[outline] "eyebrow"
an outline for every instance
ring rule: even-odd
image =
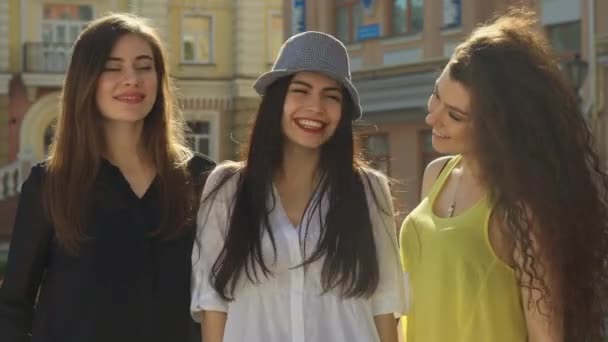
[[[469,116],[469,114],[465,111],[455,106],[445,103],[444,103],[446,107],[447,107],[452,110],[458,112],[463,115],[465,116]],[[441,98],[439,94],[438,85],[436,81],[434,85],[434,91],[436,96],[440,101],[441,99]]]
[[[148,60],[153,61],[153,59],[151,56],[147,55],[140,55],[135,58],[136,61],[143,60]],[[107,61],[114,61],[123,62],[124,60],[123,58],[117,57],[108,57]]]
[[[298,80],[294,80],[290,83],[292,84],[296,84],[304,86],[310,89],[314,87],[310,84],[304,81]],[[326,87],[322,89],[324,90],[322,91],[336,91],[341,92],[341,89],[338,87]]]

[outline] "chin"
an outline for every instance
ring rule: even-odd
[[[301,140],[292,140],[288,143],[294,147],[299,149],[308,150],[316,150],[320,149],[323,144],[323,142],[317,142],[319,141],[314,142]]]
[[[432,146],[435,151],[441,154],[449,155],[454,154],[458,154],[459,152],[455,149],[448,146],[445,145],[447,144],[439,144],[433,143]]]
[[[138,122],[146,118],[148,114],[149,113],[116,113],[115,115],[109,116],[105,116],[106,120],[111,121],[129,123],[133,123]]]

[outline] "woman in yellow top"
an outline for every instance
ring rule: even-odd
[[[577,105],[577,97],[563,77],[532,14],[523,10],[513,10],[487,25],[476,29],[466,41],[459,46],[436,83],[428,104],[427,122],[433,129],[432,144],[437,151],[457,156],[440,158],[430,163],[424,174],[421,204],[406,218],[401,231],[402,259],[410,278],[411,304],[407,322],[407,342],[471,342],[602,341],[608,283],[608,176],[602,171],[592,147],[592,138]]]

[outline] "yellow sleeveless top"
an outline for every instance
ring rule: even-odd
[[[526,342],[527,336],[524,313],[521,305],[520,292],[513,270],[496,256],[490,244],[488,234],[488,224],[491,211],[489,200],[485,197],[469,209],[451,218],[437,217],[432,210],[434,201],[450,174],[462,157],[456,156],[450,160],[433,185],[429,193],[404,221],[400,232],[401,254],[405,271],[409,273],[411,294],[410,307],[405,326],[407,342]]]

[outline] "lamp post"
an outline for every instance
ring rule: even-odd
[[[585,60],[581,59],[580,54],[576,53],[574,58],[565,63],[565,72],[566,76],[570,82],[573,87],[577,97],[580,106],[582,100],[579,93],[587,75],[588,70],[589,66]]]

